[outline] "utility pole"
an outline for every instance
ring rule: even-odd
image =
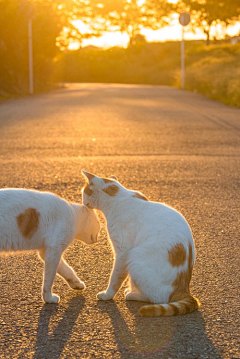
[[[184,27],[189,24],[190,20],[190,14],[189,14],[185,12],[181,13],[179,17],[179,21],[182,26],[182,31],[181,50],[181,88],[184,89],[185,87],[185,52],[184,33]]]
[[[29,93],[32,94],[34,93],[33,78],[33,56],[32,39],[32,17],[30,16],[28,20],[28,46],[29,70]]]

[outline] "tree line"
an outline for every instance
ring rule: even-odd
[[[240,11],[239,0],[181,0],[177,2],[172,0],[51,0],[0,0],[0,98],[6,97],[10,94],[17,95],[28,93],[28,19],[32,18],[33,30],[34,85],[36,92],[44,91],[52,86],[52,70],[54,66],[54,59],[59,52],[67,49],[70,42],[77,39],[81,43],[83,39],[101,35],[105,31],[119,31],[129,34],[129,47],[135,43],[143,28],[156,30],[168,24],[171,15],[185,11],[192,14],[192,27],[201,27],[209,38],[211,26],[221,23],[226,26],[235,22],[240,19]],[[87,31],[82,32],[73,24],[79,18],[86,26]]]

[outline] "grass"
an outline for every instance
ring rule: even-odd
[[[190,46],[186,52],[186,67],[187,65],[186,77],[187,89],[197,91],[211,98],[222,102],[229,105],[240,107],[240,44],[237,45],[224,44],[220,45],[214,45],[207,48],[203,45],[196,49]]]
[[[66,82],[105,82],[146,84],[167,85],[176,87],[180,87],[180,77],[181,73],[180,62],[180,42],[169,42],[167,43],[139,43],[126,49],[120,48],[113,48],[105,50],[101,49],[82,49],[62,54],[56,59],[55,66],[55,80]],[[185,48],[186,70],[186,90],[196,91],[208,97],[222,102],[228,105],[240,107],[240,43],[235,45],[227,44],[215,44],[207,47],[205,43],[193,42],[185,42]]]

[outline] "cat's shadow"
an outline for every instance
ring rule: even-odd
[[[60,320],[57,325],[55,329],[50,334],[50,322],[52,317],[58,313],[59,309],[58,305],[52,304],[46,304],[41,308],[39,319],[37,333],[37,338],[35,346],[35,351],[33,359],[37,359],[44,358],[48,357],[52,359],[58,359],[61,355],[66,343],[71,336],[72,330],[80,313],[84,307],[85,303],[84,296],[78,295],[70,300],[68,303],[68,306]]]
[[[110,318],[113,328],[118,349],[122,359],[131,357],[138,358],[146,357],[153,358],[176,358],[181,357],[187,359],[199,358],[204,353],[206,358],[217,359],[222,358],[207,335],[204,320],[200,310],[190,314],[173,317],[151,318],[141,317],[138,311],[142,305],[147,304],[142,302],[126,301],[126,305],[119,306],[115,301],[109,301],[107,302],[99,301],[97,307],[102,314],[106,313]]]

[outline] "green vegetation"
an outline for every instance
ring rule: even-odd
[[[10,96],[16,96],[28,93],[29,88],[28,73],[28,20],[34,13],[33,26],[33,44],[34,52],[33,56],[34,64],[34,86],[35,92],[45,91],[53,86],[51,81],[52,65],[52,60],[56,55],[59,50],[56,45],[56,38],[59,33],[60,25],[59,16],[49,2],[36,3],[34,7],[22,0],[0,0],[0,98],[7,98]],[[51,22],[46,16],[46,13],[51,18]]]
[[[30,18],[32,23],[34,92],[46,91],[54,87],[56,82],[71,81],[113,82],[168,85],[180,87],[180,43],[171,42],[150,44],[145,42],[141,32],[142,28],[158,29],[170,21],[170,14],[187,11],[192,15],[191,29],[202,28],[207,36],[207,43],[210,43],[210,27],[219,24],[226,27],[240,20],[239,0],[180,0],[176,2],[168,0],[58,0],[0,0],[0,100],[14,96],[20,96],[29,93],[28,25]],[[240,106],[240,45],[217,44],[207,47],[202,43],[186,42],[186,89],[200,92],[210,97],[231,105]],[[66,52],[71,41],[77,40],[81,46],[82,39],[101,36],[103,31],[109,31],[112,29],[127,34],[129,39],[129,45],[128,49],[114,48],[106,50],[83,49],[72,52]],[[74,27],[74,20],[79,19],[87,26],[87,32]]]
[[[240,107],[240,43],[236,45],[225,44],[219,45],[214,45],[207,47],[202,45],[196,46],[187,46],[186,67],[186,88],[190,90],[195,90],[211,98],[222,102],[229,105]]]
[[[208,0],[204,1],[200,0],[179,0],[176,5],[176,11],[180,13],[182,11],[186,11],[191,14],[192,22],[192,26],[202,28],[207,37],[207,44],[209,44],[211,27],[213,26],[220,25],[226,27],[235,21],[239,20],[240,16],[240,11],[239,0]],[[158,0],[151,0],[156,1]]]
[[[174,43],[157,44],[143,43],[134,45],[126,49],[120,48],[111,48],[106,50],[96,49],[85,49],[69,52],[62,55],[57,62],[58,70],[60,71],[58,80],[70,82],[106,82],[127,83],[150,84],[173,85],[176,80],[175,76],[176,74],[175,70],[179,65],[180,47]]]
[[[147,43],[141,42],[126,49],[118,48],[113,48],[105,50],[97,49],[82,49],[61,54],[56,61],[56,80],[64,82],[108,82],[164,85],[180,87],[180,42],[154,43]],[[240,43],[235,45],[227,44],[216,44],[209,46],[199,42],[186,42],[186,89],[198,92],[211,98],[222,102],[226,104],[240,107]]]

